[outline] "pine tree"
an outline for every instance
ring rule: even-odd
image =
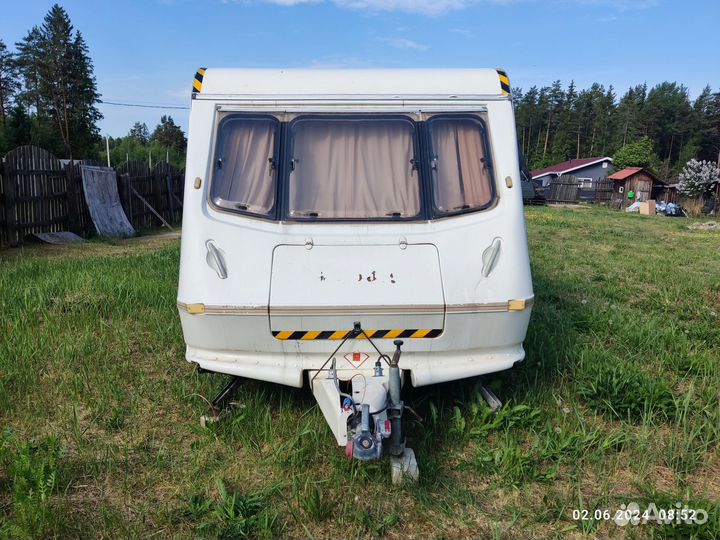
[[[128,134],[128,136],[134,138],[143,145],[147,145],[150,137],[148,128],[145,123],[136,122],[131,129]]]
[[[720,91],[713,94],[708,100],[707,104],[703,111],[703,122],[699,145],[699,158],[714,161],[720,165]]]
[[[71,61],[73,69],[69,78],[71,101],[69,105],[70,109],[70,126],[73,137],[72,149],[78,154],[87,155],[89,150],[98,139],[98,131],[97,124],[103,117],[95,105],[100,100],[93,72],[93,66],[86,43],[81,33],[77,30],[70,51]]]
[[[32,135],[33,127],[32,122],[22,105],[17,104],[10,111],[8,115],[6,134],[6,139],[7,151],[18,146],[27,145],[32,143]]]
[[[84,39],[79,32],[75,32],[68,16],[63,8],[55,4],[46,15],[41,26],[33,28],[22,41],[16,44],[18,49],[18,64],[24,80],[23,103],[34,110],[39,133],[45,133],[50,126],[61,144],[63,152],[69,157],[88,154],[97,140],[97,121],[103,117],[95,106],[99,99],[93,74],[93,68]]]
[[[39,89],[40,67],[42,61],[41,54],[42,35],[39,27],[34,26],[22,40],[16,43],[17,53],[16,63],[23,79],[23,89],[20,94],[20,99],[26,108],[33,108],[35,112],[38,116],[42,116],[41,98]]]
[[[181,128],[175,124],[171,116],[163,115],[159,123],[156,127],[151,137],[150,142],[157,143],[166,148],[172,148],[184,153],[187,143],[187,141]]]
[[[19,84],[15,75],[15,63],[13,55],[7,48],[4,42],[0,38],[0,121],[4,129],[7,123],[7,116],[19,87]]]
[[[683,141],[687,134],[687,120],[690,116],[691,110],[687,89],[683,86],[668,82],[664,82],[651,89],[646,100],[645,109],[648,124],[648,134],[654,142],[656,152],[663,162],[662,176],[668,177],[672,163],[677,161]]]

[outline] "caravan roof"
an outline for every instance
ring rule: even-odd
[[[459,97],[496,96],[509,98],[509,82],[504,71],[492,69],[361,69],[349,70],[327,69],[251,69],[201,68],[196,74],[192,97],[217,96],[249,97],[254,96],[265,98],[269,96],[386,96],[390,97],[413,96],[428,96],[448,98]]]

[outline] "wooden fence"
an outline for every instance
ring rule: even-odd
[[[118,179],[118,189],[122,205],[128,218],[135,228],[149,228],[157,225],[161,218],[169,223],[176,223],[180,221],[182,216],[182,203],[184,180],[184,171],[179,171],[165,162],[159,162],[151,171],[144,162],[130,161],[117,167]]]
[[[562,175],[552,181],[550,185],[545,189],[545,195],[548,202],[564,202],[568,203],[581,202],[609,203],[612,197],[613,189],[613,185],[612,180],[602,179],[592,182],[592,186],[584,187],[579,179],[571,175]]]
[[[92,234],[94,229],[85,199],[79,163],[64,163],[45,150],[35,146],[21,146],[7,153],[0,168],[0,246],[16,246],[22,244],[29,234],[44,232],[71,231],[84,236]],[[178,171],[165,162],[160,162],[150,171],[144,164],[131,162],[117,168],[119,191],[124,210],[136,230],[160,225],[164,222],[175,223],[181,221],[184,171]],[[142,202],[141,197],[156,211],[157,216]]]

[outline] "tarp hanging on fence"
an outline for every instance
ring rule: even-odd
[[[117,187],[116,173],[112,168],[88,166],[81,166],[83,186],[87,204],[89,208],[91,217],[97,231],[101,236],[124,237],[135,235],[135,231],[127,218],[120,202]]]

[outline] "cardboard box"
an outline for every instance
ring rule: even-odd
[[[642,215],[656,215],[656,207],[655,200],[648,200],[650,201],[640,202],[639,213]]]

